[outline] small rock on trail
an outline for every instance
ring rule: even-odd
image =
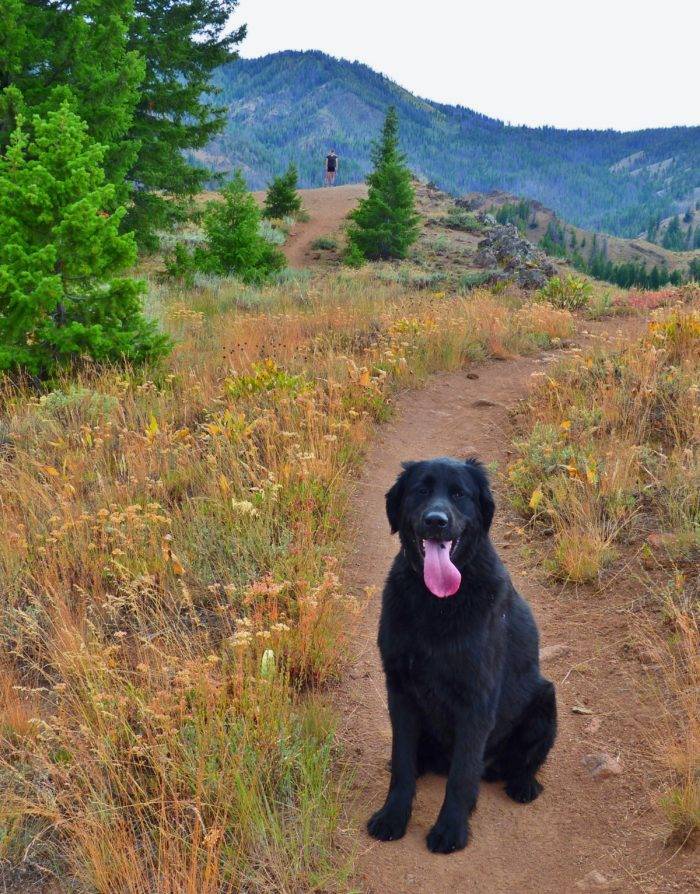
[[[540,649],[540,662],[543,663],[559,658],[567,657],[572,651],[570,646],[564,643],[558,643],[545,646]]]
[[[611,890],[611,885],[607,878],[601,873],[596,870],[592,870],[583,878],[576,882],[575,887],[580,890],[587,891],[596,891]]]
[[[623,770],[620,762],[609,754],[604,752],[587,754],[582,761],[583,765],[587,768],[591,776],[596,779],[604,779],[621,775]]]

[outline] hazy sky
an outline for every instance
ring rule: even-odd
[[[251,58],[283,49],[319,49],[339,57],[365,62],[418,95],[435,100],[468,106],[480,112],[517,124],[624,129],[700,123],[700,68],[697,43],[700,32],[700,0],[477,0],[402,0],[241,0],[233,23],[248,23],[248,35],[240,54]]]

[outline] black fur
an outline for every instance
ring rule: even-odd
[[[386,496],[386,509],[392,532],[399,532],[402,547],[393,564],[384,589],[378,640],[386,679],[393,736],[390,785],[385,804],[368,822],[368,833],[382,841],[402,838],[411,814],[416,777],[427,771],[448,773],[443,807],[426,840],[432,852],[446,853],[465,847],[469,837],[468,818],[476,803],[480,779],[504,781],[506,794],[519,803],[529,803],[543,790],[535,775],[554,743],[556,732],[556,704],[553,684],[540,675],[538,631],[529,606],[516,591],[488,536],[495,508],[485,469],[475,460],[438,459],[404,464],[404,470]],[[463,575],[456,595],[438,599],[424,585],[422,539],[436,539],[426,527],[426,513],[437,511],[447,518],[439,539],[456,541],[451,558]]]

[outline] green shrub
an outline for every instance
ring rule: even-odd
[[[259,231],[261,236],[270,244],[279,246],[284,244],[286,240],[286,236],[282,229],[275,226],[268,220],[263,219],[260,223]]]
[[[311,248],[315,250],[334,250],[338,248],[338,243],[335,238],[328,236],[323,236],[318,238],[311,243]]]
[[[458,281],[458,287],[464,289],[470,289],[478,287],[487,283],[493,274],[493,271],[469,271],[460,275]]]
[[[198,266],[203,272],[221,275],[234,274],[246,283],[263,281],[272,273],[283,268],[286,262],[283,254],[263,237],[260,231],[261,215],[254,197],[247,189],[240,169],[222,191],[223,201],[209,202],[202,222],[208,240],[206,248],[196,250],[195,255]]]
[[[178,280],[187,288],[193,288],[195,280],[195,274],[197,271],[197,262],[194,252],[190,251],[184,243],[178,241],[175,245],[172,253],[165,256],[165,274],[170,278]]]
[[[287,216],[294,216],[301,211],[301,198],[297,192],[298,182],[298,174],[295,164],[291,163],[284,174],[273,179],[268,188],[264,204],[263,217],[274,219],[281,219]]]
[[[460,208],[454,207],[449,210],[442,222],[446,228],[467,232],[478,232],[482,230],[483,226],[472,213],[464,211]]]
[[[350,242],[343,257],[343,263],[347,266],[353,268],[359,268],[363,266],[366,260],[364,255],[358,245],[353,242]]]
[[[537,300],[549,303],[560,309],[573,310],[579,309],[588,305],[592,290],[591,284],[587,281],[568,273],[564,278],[558,276],[552,277],[545,286],[536,293]]]

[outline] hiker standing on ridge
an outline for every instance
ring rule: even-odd
[[[326,157],[325,162],[325,184],[329,186],[334,186],[336,174],[337,172],[339,159],[333,148]]]

